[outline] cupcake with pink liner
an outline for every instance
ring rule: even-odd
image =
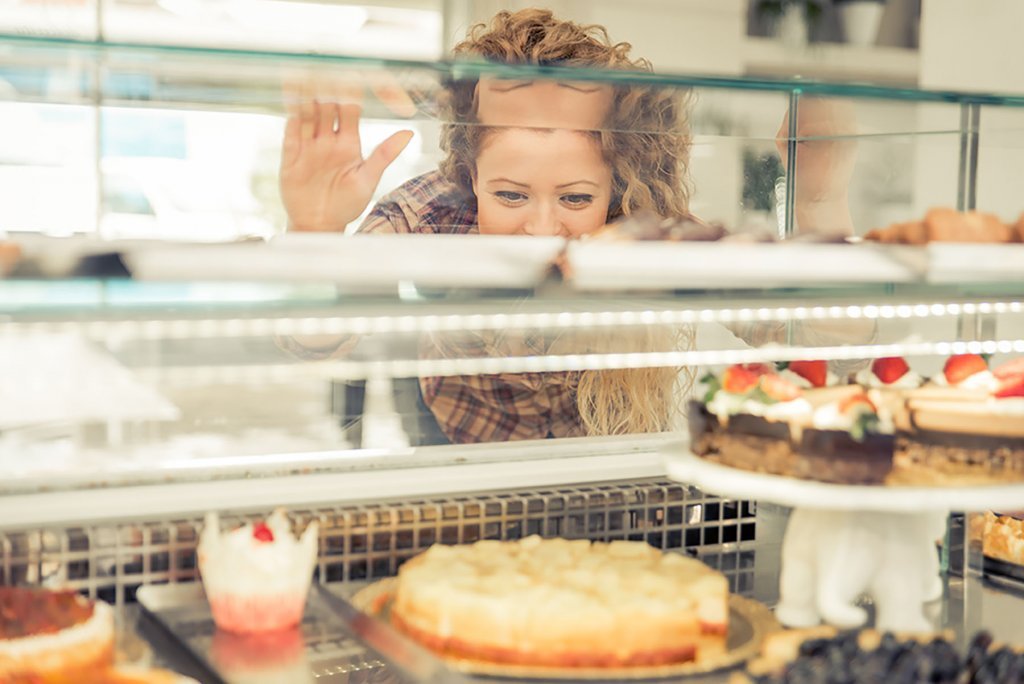
[[[313,684],[315,678],[308,662],[305,643],[301,630],[296,628],[270,632],[239,634],[218,630],[214,633],[210,647],[210,656],[213,663],[230,684],[275,684],[285,682],[289,684]]]
[[[277,509],[264,522],[250,523],[226,532],[221,531],[217,513],[208,513],[198,546],[199,569],[214,620],[219,629],[237,633],[267,632],[293,627],[301,621],[317,556],[318,524],[313,520],[298,539],[293,533],[290,522],[283,510]]]

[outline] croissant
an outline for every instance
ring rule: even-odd
[[[994,214],[976,211],[962,212],[949,208],[933,208],[926,213],[923,221],[915,221],[894,224],[886,228],[872,230],[865,235],[865,239],[889,244],[925,244],[929,242],[951,242],[1004,243],[1024,240],[1024,214],[1014,227],[1005,224]]]

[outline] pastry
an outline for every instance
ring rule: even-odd
[[[1008,243],[1019,239],[1015,228],[1006,225],[995,215],[978,211],[960,212],[950,208],[933,208],[927,212],[923,221],[913,221],[894,224],[886,228],[869,231],[864,237],[865,240],[892,243],[919,245],[936,242]]]
[[[3,277],[12,271],[22,256],[20,248],[16,243],[0,241],[0,277]]]
[[[690,216],[683,218],[664,218],[653,212],[644,210],[625,216],[586,236],[590,239],[621,240],[628,241],[718,241],[728,234],[723,225],[715,223],[709,224]]]
[[[218,628],[237,633],[265,632],[295,627],[302,618],[317,556],[318,522],[311,522],[299,539],[294,536],[289,520],[282,510],[276,510],[263,522],[249,524],[221,533],[217,513],[208,513],[197,550],[199,570],[214,620]]]
[[[983,521],[983,528],[978,536],[982,541],[984,555],[988,557],[1019,565],[1024,566],[1024,520],[1005,515],[998,515],[991,512],[986,512]]]
[[[44,589],[13,587],[0,587],[0,681],[13,680],[17,677],[59,679],[84,671],[109,667],[113,663],[114,645],[113,611],[106,603],[87,599],[72,591],[55,591]]]
[[[779,475],[839,483],[881,483],[891,471],[893,460],[893,426],[881,397],[870,397],[861,386],[854,385],[802,390],[764,365],[731,366],[718,378],[710,374],[702,380],[706,389],[704,400],[691,402],[689,416],[692,452],[700,456],[733,467]]]
[[[443,653],[495,662],[557,667],[619,667],[665,664],[704,658],[723,651],[728,622],[728,584],[724,575],[687,556],[659,551],[641,542],[616,541],[603,543],[584,540],[544,539],[532,536],[519,541],[485,541],[459,546],[437,545],[401,566],[389,616],[395,625],[429,647]]]
[[[1014,241],[1020,243],[1024,243],[1024,213],[1022,213],[1015,224],[1012,227]]]

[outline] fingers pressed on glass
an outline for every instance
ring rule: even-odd
[[[290,116],[286,122],[283,144],[282,157],[282,165],[288,165],[294,163],[301,153],[302,146],[301,129],[301,119],[297,116]]]
[[[316,101],[304,101],[299,104],[300,130],[300,138],[304,141],[313,139],[316,135],[317,121],[317,111],[318,109]]]
[[[318,102],[318,117],[316,138],[333,136],[335,132],[335,126],[337,118],[337,105],[331,102]]]
[[[342,141],[359,141],[359,125],[361,113],[361,107],[357,104],[348,104],[339,106],[339,135]]]

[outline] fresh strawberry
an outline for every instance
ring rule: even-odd
[[[729,367],[722,376],[722,389],[727,392],[738,394],[744,394],[754,388],[757,384],[759,376],[757,372],[753,371],[742,365],[735,365]]]
[[[885,384],[891,384],[897,381],[909,371],[909,367],[905,360],[901,357],[884,357],[875,360],[872,365],[872,370],[877,377]]]
[[[273,533],[267,525],[261,521],[253,525],[253,537],[257,540],[263,542],[274,542],[274,537]]]
[[[860,406],[866,406],[873,413],[877,413],[877,408],[867,395],[862,393],[856,393],[845,398],[840,401],[838,407],[840,414],[846,414]]]
[[[767,396],[776,401],[782,402],[791,401],[800,397],[802,393],[800,388],[779,375],[773,373],[769,373],[761,376],[759,380],[761,389]]]
[[[969,377],[977,373],[987,370],[987,364],[984,358],[976,354],[961,354],[952,356],[948,359],[944,366],[943,372],[947,382],[951,385],[958,384]]]
[[[1011,377],[1024,375],[1024,356],[1000,365],[992,370],[996,378],[1000,380]]]
[[[793,361],[788,364],[787,369],[804,378],[814,387],[824,387],[827,382],[828,369],[826,361],[820,360],[816,361]]]
[[[747,364],[743,364],[742,367],[747,370],[759,376],[775,372],[773,366],[763,363],[751,363]]]
[[[993,394],[997,398],[1024,397],[1024,373],[1012,376],[1002,379],[999,387]]]

